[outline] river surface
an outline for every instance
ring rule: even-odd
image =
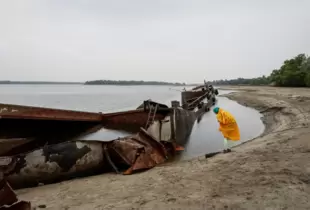
[[[134,109],[140,105],[144,100],[151,99],[170,106],[170,100],[181,100],[181,87],[161,86],[95,86],[73,85],[0,85],[0,103],[7,103],[55,108],[68,109],[96,112],[112,112],[130,109]],[[213,112],[209,112],[205,114],[200,122],[195,124],[187,146],[183,154],[183,158],[185,159],[206,154],[206,153],[215,152],[223,149],[223,138],[218,130],[218,124]],[[260,113],[253,109],[239,105],[238,103],[223,97],[218,97],[217,106],[226,109],[234,115],[240,128],[241,135],[241,139],[240,143],[256,137],[263,132],[264,126],[262,122]],[[84,139],[103,140],[109,140],[128,135],[126,133],[104,130],[88,136]],[[220,91],[220,95],[230,92],[228,91]]]

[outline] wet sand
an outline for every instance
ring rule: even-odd
[[[61,183],[16,191],[20,199],[32,201],[33,206],[45,204],[47,209],[180,209],[310,209],[310,131],[309,127],[310,117],[310,89],[271,88],[265,87],[224,87],[241,91],[228,94],[227,97],[238,102],[243,105],[255,108],[263,114],[263,120],[266,126],[265,132],[260,136],[233,149],[233,152],[226,154],[220,154],[214,157],[206,159],[202,157],[157,167],[145,172],[128,176],[107,174],[67,181]]]

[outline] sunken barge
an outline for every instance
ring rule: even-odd
[[[10,206],[19,205],[27,207],[29,203],[22,201],[18,201],[12,189],[34,186],[55,182],[66,179],[112,171],[122,174],[131,174],[137,171],[149,169],[166,161],[184,147],[191,133],[194,123],[198,119],[214,105],[216,101],[217,90],[206,84],[183,92],[181,101],[172,101],[170,107],[150,100],[146,100],[134,110],[111,113],[96,113],[34,107],[6,104],[0,104],[0,157],[0,203],[0,207],[6,205]],[[86,137],[103,129],[125,132],[129,134],[115,139],[97,139],[85,140]]]

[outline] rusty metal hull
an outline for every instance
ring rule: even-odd
[[[79,137],[102,127],[100,123],[94,122],[61,121],[51,120],[43,120],[15,119],[0,119],[0,139],[7,141],[1,144],[7,144],[6,148],[11,150],[5,155],[13,155],[21,153],[35,149],[47,144],[56,144],[62,142],[68,141]],[[2,150],[5,148],[0,148],[0,153],[4,154]],[[25,141],[20,140],[18,144],[17,139],[25,139]]]
[[[17,138],[15,139],[0,139],[0,156],[7,154],[13,149],[17,147],[23,146],[24,145],[32,141],[32,139],[21,138]]]
[[[191,135],[192,129],[197,119],[198,123],[199,122],[204,113],[208,112],[214,104],[210,99],[207,103],[203,103],[196,111],[192,111],[183,109],[181,107],[175,108],[171,114],[161,121],[156,121],[149,127],[147,131],[153,136],[160,141],[163,141],[173,143],[173,142],[180,146],[184,146],[186,145],[190,135]]]
[[[190,91],[183,91],[181,94],[181,101],[182,105],[184,105],[190,102],[192,102],[191,100],[195,99],[204,95],[205,93],[205,91],[201,90],[195,90]]]
[[[130,174],[134,172],[151,168],[166,161],[167,155],[164,145],[159,142],[142,129],[138,134],[128,137],[107,142],[93,141],[73,141],[52,145],[48,145],[30,152],[13,156],[13,167],[9,170],[7,178],[8,182],[15,188],[20,188],[24,187],[35,186],[41,183],[50,183],[73,177],[89,175],[99,173],[105,171],[111,171],[122,172],[125,174]]]
[[[189,110],[193,110],[197,107],[200,106],[199,108],[201,108],[201,101],[202,103],[207,97],[208,101],[216,102],[214,101],[216,100],[215,96],[218,95],[218,90],[216,89],[211,85],[207,85],[205,81],[205,84],[200,86],[198,86],[189,91],[184,91],[181,93],[182,107],[185,109]]]
[[[131,174],[135,171],[138,171],[152,168],[159,164],[164,163],[167,159],[168,155],[165,146],[157,140],[151,136],[142,128],[139,133],[131,137],[128,137],[114,141],[109,147],[109,152],[117,156],[125,163],[129,166],[124,172],[124,174]]]
[[[63,120],[68,121],[66,120],[73,121],[91,121],[100,122],[102,117],[102,113],[96,113],[76,111],[68,110],[56,109],[37,107],[8,104],[0,104],[0,119],[29,119],[36,120],[34,119],[45,120]]]
[[[126,174],[131,174],[138,171],[149,169],[164,162],[176,152],[176,145],[185,145],[195,122],[204,112],[208,111],[213,104],[212,99],[206,104],[201,103],[207,95],[208,91],[198,89],[182,93],[182,98],[188,105],[190,101],[190,107],[184,108],[174,101],[170,109],[165,105],[150,101],[146,101],[135,110],[113,113],[95,113],[14,105],[0,104],[0,205],[0,209],[30,209],[30,203],[23,201],[18,201],[16,196],[10,187],[20,188],[55,182],[70,178],[95,174],[110,171]],[[90,140],[86,141],[78,140],[86,135],[103,128],[126,131],[137,134],[105,142]],[[159,107],[154,115],[154,121],[146,126],[149,119],[150,106]],[[5,175],[8,183],[1,178]]]
[[[76,174],[84,172],[88,172],[99,168],[104,163],[104,159],[102,143],[93,141],[87,142],[73,141],[53,145],[49,145],[26,153],[13,156],[15,168],[11,170],[7,179],[10,184],[15,188],[22,187],[26,185],[31,186],[35,186],[41,183],[57,180]]]
[[[192,101],[191,109],[184,109],[174,102],[171,108],[161,104],[154,116],[154,121],[144,130],[148,121],[150,107],[159,104],[155,102],[145,102],[135,110],[105,114],[80,112],[20,106],[12,106],[2,109],[0,124],[0,146],[0,156],[11,156],[14,163],[8,173],[8,181],[15,188],[37,185],[41,183],[48,183],[82,175],[82,176],[105,171],[114,171],[118,173],[130,174],[134,172],[151,168],[166,161],[168,157],[175,153],[173,144],[185,145],[197,117],[207,110],[206,105],[199,105],[206,96],[206,92],[192,91],[199,96]],[[125,131],[137,134],[106,142],[96,141],[82,141],[78,138],[102,128]],[[198,111],[192,111],[198,106]]]
[[[7,104],[6,104],[0,104],[0,145],[5,146],[0,148],[0,155],[6,154],[11,155],[22,153],[24,151],[30,151],[46,144],[54,144],[74,139],[92,130],[101,126],[102,114],[100,113],[83,112],[67,110],[55,109]]]
[[[135,133],[139,132],[139,131],[141,127],[145,127],[147,122],[149,113],[143,109],[136,109],[138,110],[134,110],[122,112],[104,114],[102,119],[102,123],[103,127],[110,129],[117,130],[122,130],[128,132]],[[161,110],[157,112],[155,116],[155,120],[160,120],[164,119],[166,115],[170,113],[171,109],[164,109],[166,110]]]
[[[82,112],[34,107],[14,105],[4,104],[0,104],[0,139],[32,138],[36,142],[47,142],[50,144],[67,141],[85,134],[86,133],[101,126],[109,129],[120,130],[132,133],[138,133],[141,127],[145,127],[148,119],[148,110],[142,109],[132,110],[121,112],[103,114],[99,113]],[[170,112],[170,108],[164,107],[156,112],[155,120],[161,120]]]

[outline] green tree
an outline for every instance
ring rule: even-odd
[[[267,85],[272,84],[277,86],[296,87],[310,87],[310,57],[304,54],[299,54],[293,58],[285,60],[282,65],[279,69],[274,69],[268,77],[264,76],[256,78],[248,79],[241,78],[230,80],[223,80],[213,81],[212,83],[216,85],[224,84],[225,85]]]

